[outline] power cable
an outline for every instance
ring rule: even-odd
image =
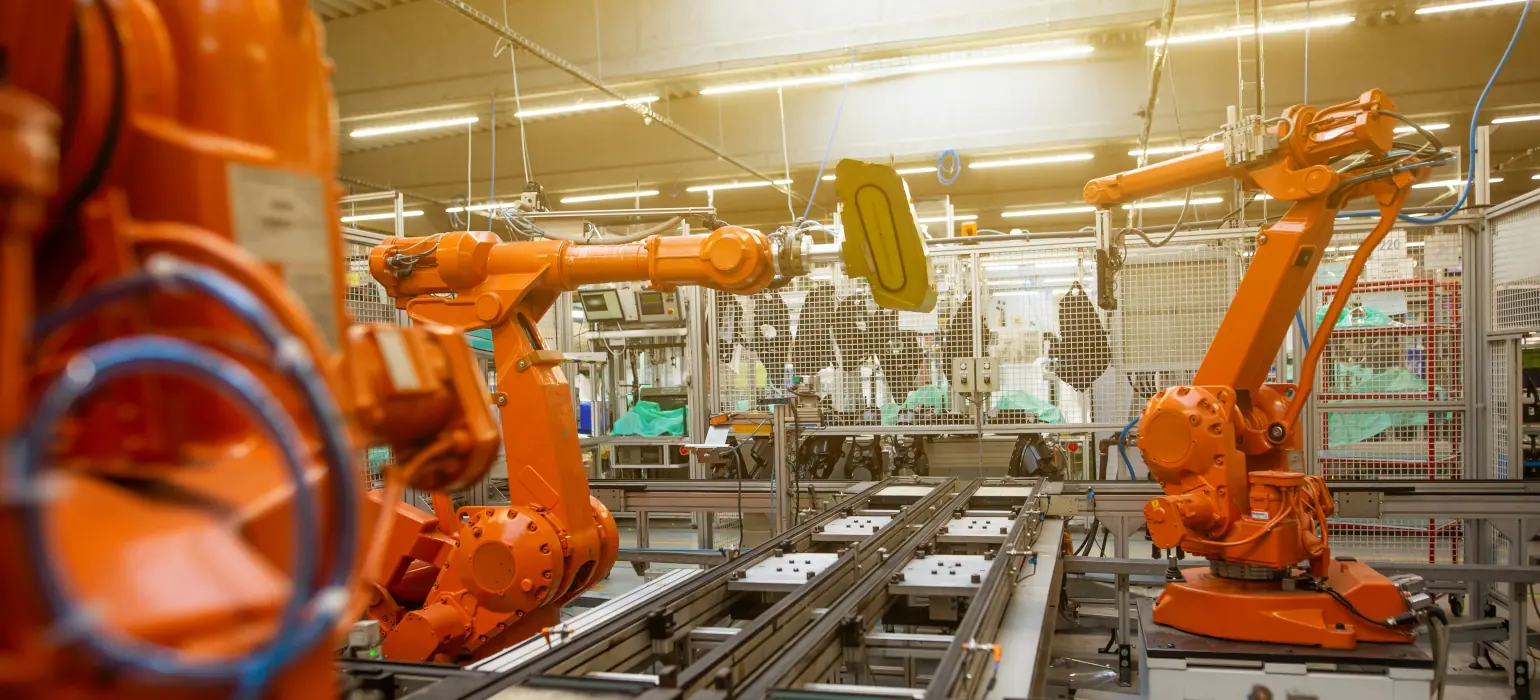
[[[1416,224],[1436,224],[1448,219],[1463,208],[1474,183],[1478,155],[1477,134],[1481,110],[1493,86],[1503,70],[1521,34],[1532,4],[1532,0],[1526,0],[1512,35],[1497,65],[1482,90],[1474,107],[1468,132],[1468,142],[1471,153],[1470,163],[1464,185],[1456,202],[1445,213],[1429,218],[1423,218],[1398,212],[1397,219]],[[1344,212],[1341,216],[1358,217],[1377,215],[1377,212],[1356,212]]]
[[[520,148],[526,185],[532,184],[532,171],[525,131],[524,119],[516,115],[522,111],[521,94],[518,81],[515,51],[511,42],[505,45],[503,39],[499,39],[494,45],[494,59],[504,48],[508,51],[510,62],[510,70],[514,90],[515,118],[518,123],[520,142]],[[504,25],[508,25],[509,19],[507,0],[503,0],[502,7]],[[496,127],[495,122],[489,126],[495,133]]]
[[[840,123],[849,87],[851,81],[843,81],[835,117],[817,175],[814,180],[811,193],[802,216],[799,222],[807,219],[814,202],[832,150],[832,146]],[[852,70],[855,64],[856,53],[852,50],[851,57]],[[784,115],[783,117],[783,130],[784,128]]]

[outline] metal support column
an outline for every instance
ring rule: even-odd
[[[709,355],[705,316],[705,293],[701,287],[692,286],[678,290],[687,331],[684,340],[684,383],[687,393],[689,407],[686,411],[686,427],[688,443],[699,444],[705,441],[710,411],[707,407],[711,405],[706,381]],[[701,549],[713,549],[715,515],[708,513],[694,513],[690,516],[697,535],[697,547]],[[707,468],[692,451],[689,455],[689,474],[691,479],[704,479],[709,477]]]
[[[1116,575],[1116,586],[1115,601],[1118,617],[1117,642],[1118,676],[1120,686],[1128,687],[1132,684],[1131,634],[1130,629],[1131,623],[1129,583],[1129,575],[1120,573]],[[1116,522],[1116,541],[1114,547],[1114,556],[1120,558],[1129,557],[1130,517],[1117,517]]]
[[[778,536],[789,528],[791,507],[788,497],[790,486],[790,477],[788,470],[790,445],[788,420],[790,411],[786,404],[777,404],[772,407],[771,419],[773,455],[770,473],[772,498],[770,524],[772,537]]]

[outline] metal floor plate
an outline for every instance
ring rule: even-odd
[[[792,554],[778,554],[744,571],[743,577],[729,582],[728,590],[783,592],[797,589],[835,562],[839,555],[835,553],[818,553],[807,552]]]
[[[938,536],[936,541],[946,543],[1002,543],[1005,539],[1014,520],[1007,517],[994,517],[966,516],[952,518]]]
[[[813,541],[826,542],[853,542],[867,539],[892,521],[893,517],[885,515],[855,515],[834,520],[812,535]]]
[[[1153,601],[1146,599],[1137,601],[1139,621],[1138,627],[1143,649],[1150,657],[1218,660],[1229,661],[1287,661],[1294,663],[1338,664],[1356,666],[1431,667],[1432,659],[1416,644],[1362,643],[1350,650],[1327,649],[1315,646],[1262,643],[1221,639],[1194,634],[1154,622],[1152,618]]]
[[[889,591],[894,594],[915,595],[949,595],[969,598],[976,592],[980,582],[995,561],[980,555],[930,555],[908,562],[902,572],[903,580],[889,584]]]

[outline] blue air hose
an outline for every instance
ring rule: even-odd
[[[1127,454],[1126,449],[1126,440],[1129,430],[1137,424],[1138,418],[1132,420],[1120,431],[1118,441],[1118,450],[1121,460],[1129,475],[1130,481],[1137,481],[1135,473]]]
[[[74,405],[104,385],[123,376],[147,372],[176,375],[201,382],[243,410],[280,453],[285,470],[298,489],[305,489],[303,439],[279,402],[250,370],[235,362],[183,340],[152,335],[108,341],[71,359],[63,375],[46,391],[13,456],[26,543],[41,590],[60,625],[72,641],[78,642],[113,665],[153,674],[195,680],[236,682],[246,696],[262,686],[271,672],[305,650],[317,635],[316,618],[302,622],[306,601],[302,595],[292,595],[282,611],[278,629],[272,641],[244,658],[191,661],[177,650],[119,638],[98,627],[88,612],[74,603],[67,582],[52,563],[42,506],[47,499],[43,462],[58,431],[58,424]],[[318,516],[311,498],[295,498],[290,536],[294,586],[301,591],[314,576],[318,557],[313,541]]]
[[[194,265],[163,255],[151,259],[146,266],[146,272],[111,282],[92,291],[63,311],[41,316],[34,325],[33,338],[43,338],[79,317],[125,297],[155,289],[174,291],[184,287],[200,291],[220,302],[254,330],[273,348],[276,368],[295,384],[318,428],[331,485],[332,524],[340,531],[330,560],[323,570],[329,573],[325,585],[312,597],[314,573],[294,576],[295,593],[290,603],[302,611],[313,607],[302,628],[275,641],[271,653],[253,654],[252,663],[241,667],[237,680],[243,695],[256,693],[271,675],[330,631],[346,602],[352,565],[357,550],[358,505],[354,497],[357,480],[343,416],[311,357],[301,342],[289,334],[257,297],[240,284],[213,269]],[[156,348],[163,356],[128,363],[131,368],[147,363],[167,371],[189,366],[177,364],[179,360],[198,362],[185,353],[171,353],[161,346]],[[296,525],[301,536],[297,552],[307,561],[315,561],[314,525]],[[109,658],[120,663],[154,672],[159,671],[133,663],[135,657]],[[311,506],[308,498],[296,497],[296,509]],[[299,443],[291,440],[274,441],[286,450]],[[297,482],[296,494],[310,490],[303,479]],[[216,374],[214,382],[217,389],[222,378]]]
[[[1497,79],[1503,70],[1520,36],[1532,4],[1532,0],[1526,0],[1511,38],[1499,62],[1480,93],[1472,114],[1468,136],[1468,141],[1472,154],[1471,164],[1463,187],[1456,202],[1445,212],[1432,218],[1422,218],[1398,212],[1398,220],[1416,224],[1437,224],[1451,217],[1464,206],[1474,181],[1475,169],[1476,134],[1482,107]],[[1351,218],[1378,216],[1380,212],[1368,211],[1341,212],[1338,217]]]
[[[962,167],[962,162],[956,150],[948,149],[941,152],[937,158],[937,180],[942,185],[952,185],[960,175]]]

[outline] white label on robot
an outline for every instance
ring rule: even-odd
[[[1270,516],[1268,512],[1264,511],[1252,511],[1251,516],[1253,519],[1262,520],[1268,520]]]
[[[325,339],[335,348],[338,344],[339,322],[335,309],[335,279],[339,266],[332,256],[330,218],[336,214],[327,209],[323,181],[311,175],[255,165],[231,163],[227,166],[227,182],[234,239],[237,245],[256,258],[277,266],[287,286],[299,297]]]
[[[404,340],[400,332],[393,328],[382,327],[375,333],[377,341],[388,376],[394,388],[399,391],[408,392],[421,390],[422,382],[412,361]]]

